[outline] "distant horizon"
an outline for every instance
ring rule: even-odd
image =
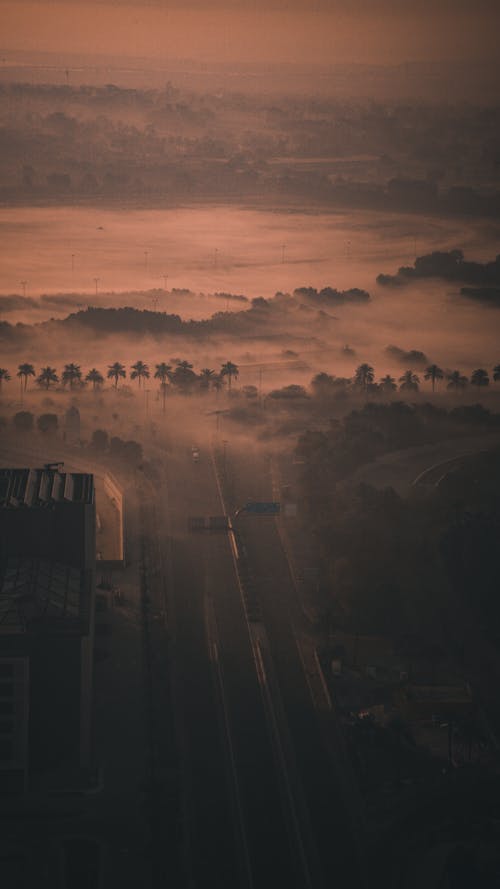
[[[158,57],[181,51],[183,57],[209,61],[241,61],[294,63],[313,58],[322,64],[334,58],[340,63],[391,64],[405,63],[409,55],[423,61],[496,59],[500,9],[491,3],[416,2],[402,6],[388,0],[375,3],[320,2],[270,3],[214,2],[206,4],[158,2],[83,3],[76,0],[57,2],[26,0],[0,0],[4,50],[57,52],[63,45],[67,52],[92,52],[99,54]]]
[[[30,82],[34,85],[68,85],[76,89],[85,86],[103,87],[111,83],[119,88],[163,90],[167,82],[182,90],[200,93],[233,93],[279,95],[320,95],[341,100],[372,101],[403,101],[414,99],[434,104],[444,102],[474,102],[483,105],[496,105],[500,86],[498,69],[491,60],[410,60],[402,62],[304,61],[296,62],[225,60],[204,60],[182,56],[154,57],[69,51],[47,51],[7,50],[0,48],[0,84]]]
[[[187,55],[160,55],[150,56],[142,54],[128,54],[122,53],[110,54],[103,52],[72,50],[60,50],[7,48],[0,45],[0,68],[6,57],[25,57],[29,58],[46,57],[102,59],[108,67],[114,63],[125,61],[147,62],[155,67],[160,63],[167,64],[174,62],[197,64],[204,67],[207,63],[222,67],[231,66],[276,68],[281,67],[317,70],[348,69],[397,69],[405,67],[415,67],[432,69],[449,68],[460,66],[488,68],[496,68],[496,59],[491,58],[479,59],[469,58],[426,59],[415,57],[411,57],[397,61],[326,61],[312,59],[308,61],[299,60],[277,61],[270,59],[266,61],[258,61],[254,59],[230,59],[224,60],[214,59],[206,60]]]

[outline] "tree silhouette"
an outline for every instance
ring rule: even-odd
[[[57,374],[56,369],[49,366],[45,366],[47,367],[42,368],[39,375],[36,380],[37,384],[44,387],[47,391],[52,383],[58,383],[59,379]]]
[[[374,382],[374,368],[367,363],[363,363],[357,367],[354,377],[354,384],[357,386],[366,390],[368,385]]]
[[[106,430],[96,429],[92,434],[91,443],[91,447],[98,451],[103,452],[108,449],[109,443],[109,438],[108,434]]]
[[[148,366],[143,362],[139,360],[132,366],[132,370],[130,375],[131,379],[137,379],[140,388],[142,381],[149,378],[150,374]]]
[[[103,384],[104,378],[100,371],[94,368],[93,368],[86,374],[85,380],[92,383],[93,389],[95,391],[97,387]]]
[[[393,392],[397,389],[397,385],[394,377],[390,376],[391,375],[386,375],[380,379],[380,386],[381,390],[387,393]]]
[[[21,378],[22,385],[25,392],[27,388],[28,377],[35,376],[35,370],[33,365],[28,363],[22,363],[18,367],[17,377]]]
[[[154,374],[154,378],[160,380],[161,385],[166,385],[167,380],[170,380],[172,376],[171,372],[173,367],[164,362],[155,365],[156,369]]]
[[[202,368],[199,375],[201,390],[208,391],[211,385],[216,374],[214,370],[207,368]]]
[[[11,378],[10,374],[8,370],[4,368],[0,368],[0,390],[1,392],[3,382],[7,382],[11,380]]]
[[[58,428],[58,418],[56,414],[48,413],[44,413],[38,417],[37,422],[37,427],[39,431],[45,434],[50,433],[55,433]]]
[[[485,369],[479,368],[472,372],[470,381],[472,385],[479,387],[484,387],[489,385],[489,375]]]
[[[331,375],[325,372],[320,372],[312,378],[310,385],[314,395],[318,397],[326,396],[332,393],[334,389],[335,378]]]
[[[500,381],[500,363],[493,368],[493,379],[496,383]]]
[[[232,361],[228,361],[221,366],[220,376],[228,378],[229,390],[230,392],[233,378],[237,379],[239,375],[239,371],[238,366],[231,362]]]
[[[114,379],[114,388],[116,389],[118,385],[118,379],[126,377],[126,371],[124,365],[118,362],[116,362],[109,366],[108,365],[107,379]]]
[[[431,380],[432,387],[432,391],[434,392],[436,383],[444,378],[444,371],[435,364],[433,364],[426,368],[424,376],[424,380]]]
[[[34,417],[32,413],[28,411],[18,411],[13,417],[13,423],[17,430],[27,432],[32,430],[34,425]]]
[[[172,382],[182,390],[187,391],[193,386],[197,379],[197,376],[193,370],[193,365],[186,360],[178,361],[175,370],[172,375]]]
[[[224,386],[225,382],[224,377],[220,374],[216,374],[213,378],[211,384],[216,393],[216,398],[218,398],[219,393]]]
[[[466,388],[468,383],[467,377],[461,374],[459,370],[455,370],[447,375],[447,381],[448,379],[447,387],[449,390],[453,390],[457,391],[462,390]]]
[[[153,378],[160,379],[160,386],[162,397],[162,411],[165,412],[165,402],[167,386],[167,380],[172,380],[171,366],[163,362],[156,365],[156,370]]]
[[[70,363],[65,365],[62,375],[62,381],[65,386],[68,382],[71,390],[73,389],[76,383],[81,383],[82,373],[81,369],[79,365],[72,363]]]
[[[419,391],[419,384],[420,380],[417,374],[410,370],[408,370],[399,378],[400,386],[400,391]]]

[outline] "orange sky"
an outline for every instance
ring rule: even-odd
[[[267,0],[220,0],[216,2],[197,0],[159,0],[139,3],[122,0],[67,0],[60,2],[45,0],[0,0],[0,50],[91,52],[156,57],[197,58],[203,60],[244,60],[290,62],[296,61],[390,63],[412,60],[471,59],[494,59],[498,53],[497,44],[500,31],[500,4],[491,0],[406,0]]]

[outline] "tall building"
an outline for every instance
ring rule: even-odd
[[[0,469],[0,793],[22,791],[36,785],[41,776],[66,770],[85,770],[90,766],[93,641],[94,629],[96,526],[93,476],[88,474],[62,472],[56,464],[40,469]]]

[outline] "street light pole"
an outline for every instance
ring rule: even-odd
[[[226,440],[222,440],[223,448],[223,471],[225,478],[227,474],[227,447],[228,441]]]

